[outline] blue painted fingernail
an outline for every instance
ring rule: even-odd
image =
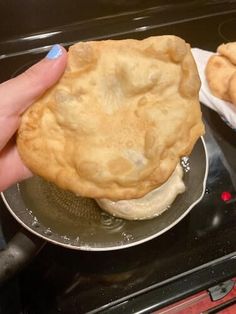
[[[62,49],[60,45],[58,44],[53,45],[52,47],[46,56],[49,59],[56,59],[62,55]]]

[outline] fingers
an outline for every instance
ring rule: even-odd
[[[0,192],[3,191],[9,187],[15,182],[17,182],[24,179],[28,178],[33,175],[32,174],[29,169],[26,168],[26,167],[21,160],[16,147],[14,140],[13,140],[8,143],[0,153]]]
[[[44,59],[34,65],[22,74],[10,80],[0,84],[0,123],[1,127],[0,140],[0,150],[2,149],[17,129],[19,125],[20,116],[31,104],[60,78],[65,69],[67,58],[67,54],[65,49],[59,45],[55,45]]]

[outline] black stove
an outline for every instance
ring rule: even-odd
[[[176,226],[158,238],[132,248],[110,252],[78,252],[47,244],[28,266],[19,275],[3,286],[0,298],[0,313],[48,314],[103,313],[150,313],[171,303],[236,276],[236,133],[225,124],[216,113],[202,105],[203,115],[206,127],[205,139],[209,157],[209,172],[205,194],[201,202]],[[0,30],[0,82],[14,76],[42,57],[53,43],[61,43],[66,46],[81,40],[102,39],[142,38],[154,35],[174,34],[183,38],[194,47],[214,51],[221,42],[236,41],[236,1],[150,1],[112,1],[104,0],[88,1],[73,1],[53,1],[49,2],[43,1],[20,8],[9,2],[9,7],[4,7],[1,14],[3,26]],[[8,241],[20,227],[9,214],[1,201],[0,207],[2,227]],[[10,14],[14,17],[5,33],[7,22]],[[46,15],[40,19],[41,11]],[[35,15],[35,21],[30,13]],[[18,9],[21,13],[17,16]]]

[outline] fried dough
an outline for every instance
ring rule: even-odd
[[[232,64],[236,65],[236,42],[230,42],[226,44],[222,44],[217,48],[217,52],[221,55],[224,56],[229,59]]]
[[[213,95],[219,98],[227,101],[231,101],[231,99],[228,90],[229,81],[231,77],[236,70],[236,68],[226,57],[218,55],[213,55],[209,60],[207,64],[205,72],[208,84],[211,91]]]
[[[229,87],[228,91],[230,96],[231,102],[236,105],[236,70],[235,72],[231,77],[229,83]]]
[[[236,72],[236,42],[231,42],[226,44],[221,44],[217,49],[217,54],[213,55],[209,60],[206,67],[205,72],[206,78],[210,89],[213,95],[223,100],[230,102],[236,106],[235,87],[236,89],[234,76]]]
[[[137,40],[114,40],[82,42],[69,47],[68,62],[66,71],[56,85],[48,91],[23,114],[17,138],[17,145],[21,158],[33,173],[39,175],[63,188],[80,195],[95,198],[105,198],[113,200],[121,200],[139,198],[163,184],[171,175],[182,156],[190,154],[196,141],[204,132],[198,95],[200,86],[200,81],[190,47],[185,41],[175,36],[160,36]]]
[[[106,199],[102,199],[96,200],[100,207],[106,211],[114,216],[130,220],[139,220],[150,219],[154,217],[158,216],[168,209],[168,208],[173,202],[176,199],[177,195],[183,193],[185,190],[185,185],[182,179],[183,175],[183,169],[179,163],[176,168],[172,174],[166,182],[160,187],[151,191],[141,198],[129,200],[121,200],[116,202]]]

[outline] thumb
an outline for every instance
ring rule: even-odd
[[[66,50],[59,45],[54,45],[46,57],[42,60],[36,64],[31,67],[23,73],[16,77],[0,85],[0,92],[1,106],[5,107],[5,112],[9,115],[21,114],[29,105],[47,89],[55,83],[59,79],[63,72],[65,68],[66,64]]]
[[[21,114],[41,95],[50,87],[55,84],[62,74],[64,72],[67,60],[67,54],[65,49],[59,45],[54,45],[46,57],[42,60],[18,76],[5,82],[0,85],[0,123],[1,127],[0,144],[0,149],[5,145],[18,128]]]

